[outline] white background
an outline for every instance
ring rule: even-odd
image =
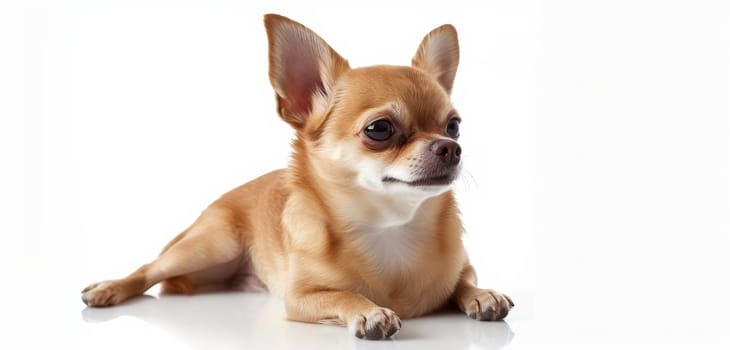
[[[353,5],[313,2],[169,1],[4,2],[0,10],[0,145],[2,149],[2,250],[4,342],[21,341],[24,346],[127,347],[177,344],[186,347],[211,346],[182,339],[152,323],[127,318],[97,324],[85,322],[79,289],[96,280],[121,277],[154,257],[166,242],[192,222],[202,209],[224,192],[255,177],[287,165],[291,129],[277,117],[267,74],[267,45],[261,17],[270,11],[286,15],[314,29],[353,65],[408,64],[422,36],[441,23],[453,23],[459,32],[462,57],[452,98],[463,119],[461,137],[466,173],[455,186],[467,231],[464,240],[483,285],[509,293],[518,305],[508,319],[513,340],[487,346],[456,343],[470,347],[536,348],[551,345],[580,348],[699,344],[719,348],[728,344],[730,219],[730,9],[725,1],[485,1],[478,5],[456,1],[402,4],[391,1],[368,1]],[[272,339],[287,337],[273,330]]]

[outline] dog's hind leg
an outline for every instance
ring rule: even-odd
[[[86,287],[82,292],[82,299],[88,306],[111,306],[143,293],[157,283],[167,279],[162,291],[184,293],[192,292],[196,283],[222,282],[233,277],[237,270],[235,266],[246,252],[244,238],[236,221],[236,214],[222,208],[209,207],[191,227],[173,240],[156,260],[143,266],[123,279],[103,281]],[[231,265],[230,275],[225,267]]]

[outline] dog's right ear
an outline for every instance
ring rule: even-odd
[[[264,16],[264,21],[269,43],[269,77],[277,97],[277,109],[282,119],[297,129],[303,128],[315,106],[314,103],[326,103],[331,95],[333,86],[336,80],[341,73],[349,69],[348,62],[338,54],[322,39],[312,31],[299,23],[282,16],[274,14],[268,14]]]

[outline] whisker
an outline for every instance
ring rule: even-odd
[[[467,191],[478,188],[479,187],[477,182],[473,175],[468,170],[466,167],[462,167],[462,174],[459,178],[459,183],[463,183],[463,188]]]

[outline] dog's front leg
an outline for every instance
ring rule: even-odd
[[[473,266],[467,263],[462,271],[461,276],[453,295],[453,299],[461,311],[465,312],[471,318],[481,321],[496,321],[504,319],[514,305],[511,299],[507,296],[490,289],[481,289],[476,286],[477,284],[476,274]]]
[[[390,338],[401,329],[401,321],[394,311],[377,305],[362,295],[355,292],[322,290],[320,291],[299,292],[289,293],[285,298],[287,316],[290,320],[322,323],[327,324],[346,325],[350,333],[359,338],[378,340]]]
[[[311,204],[317,201],[296,192],[288,200],[282,216],[282,223],[287,236],[285,240],[290,250],[288,254],[289,264],[287,273],[288,278],[284,295],[284,301],[288,320],[339,325],[347,327],[350,333],[357,337],[375,340],[389,338],[398,332],[401,326],[401,321],[394,311],[380,306],[361,294],[354,291],[352,274],[342,267],[344,261],[325,258],[335,256],[332,251],[333,241],[326,218],[320,214],[325,211]]]

